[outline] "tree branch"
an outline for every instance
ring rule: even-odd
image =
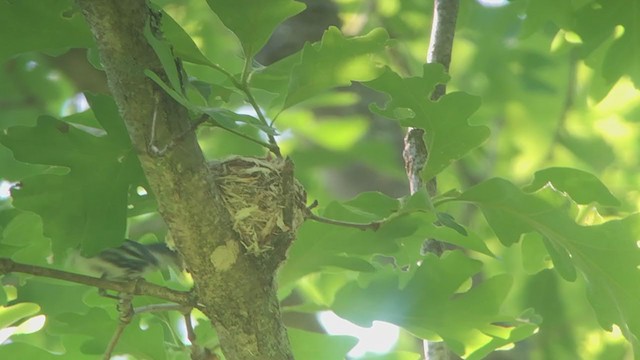
[[[4,274],[16,272],[57,279],[77,283],[102,289],[129,293],[133,295],[142,295],[151,296],[170,301],[185,306],[198,307],[191,293],[187,292],[174,290],[147,282],[143,280],[136,281],[132,286],[132,283],[107,280],[59,270],[15,262],[8,258],[0,258],[0,273]]]
[[[429,48],[427,54],[427,63],[438,63],[443,65],[447,72],[450,64],[458,10],[459,6],[459,0],[434,0],[434,10]],[[419,128],[410,128],[405,137],[405,145],[403,153],[407,175],[410,185],[410,190],[412,194],[420,190],[424,184],[421,174],[429,158],[428,149],[424,141],[424,130]],[[425,344],[427,348],[426,359],[433,360],[456,359],[455,354],[448,349],[443,342],[429,342]],[[428,239],[423,247],[425,251],[441,255],[444,250],[443,244],[433,239]],[[430,98],[435,101],[442,97],[446,92],[446,84],[437,84]],[[437,183],[435,177],[427,180],[426,188],[430,196],[435,196],[437,192]]]

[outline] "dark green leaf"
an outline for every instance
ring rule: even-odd
[[[151,31],[149,24],[146,24],[144,34],[148,42],[152,47],[161,63],[165,73],[173,90],[181,94],[183,85],[181,81],[182,77],[177,66],[176,60],[174,56],[173,51],[169,44],[166,42],[157,38]],[[149,77],[149,72],[154,73],[146,69],[145,74]],[[158,83],[155,79],[156,83]]]
[[[239,114],[229,110],[221,108],[198,107],[197,110],[209,115],[216,123],[215,125],[218,125],[224,128],[230,129],[234,129],[238,127],[239,123],[244,123],[262,131],[270,135],[279,135],[274,128],[262,123],[259,119],[249,115]]]
[[[122,121],[110,99],[103,97],[89,97],[97,119],[104,124],[108,133],[104,136],[94,136],[67,123],[50,117],[41,117],[35,127],[16,126],[8,129],[6,134],[0,137],[0,142],[12,150],[16,159],[27,162],[69,168],[67,175],[44,174],[22,179],[19,189],[13,190],[14,206],[35,212],[42,217],[45,235],[53,238],[54,251],[59,254],[69,248],[81,244],[86,253],[93,254],[102,249],[120,244],[125,234],[128,189],[131,185],[144,183],[138,159],[132,151],[122,125]]]
[[[39,50],[43,51],[75,47],[90,47],[93,43],[92,36],[82,16],[71,1],[59,0],[22,0],[18,1],[0,1],[0,8],[0,61],[4,62],[7,58],[20,53]]]
[[[351,81],[366,81],[376,78],[382,70],[375,61],[375,56],[384,51],[389,39],[388,34],[383,29],[376,29],[363,36],[347,38],[336,27],[331,27],[325,33],[321,41],[317,43],[305,45],[303,50],[269,66],[254,75],[251,85],[285,95],[276,102],[287,108],[335,87],[351,85]]]
[[[304,4],[290,0],[272,0],[268,1],[252,0],[207,0],[209,7],[216,13],[227,28],[234,32],[241,42],[246,58],[252,58],[262,48],[278,25],[286,19],[300,12],[305,8]]]
[[[209,66],[213,63],[203,54],[190,36],[186,32],[173,18],[163,11],[162,22],[162,26],[163,34],[172,45],[176,56],[185,61],[197,64]]]

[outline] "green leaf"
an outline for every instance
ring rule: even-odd
[[[173,45],[173,49],[176,55],[182,60],[196,64],[211,66],[212,62],[202,53],[191,37],[170,15],[163,11],[162,12],[162,28],[163,34],[169,42]]]
[[[536,336],[531,339],[536,345],[537,352],[547,359],[579,359],[578,350],[582,346],[576,343],[576,328],[570,314],[576,312],[575,307],[576,299],[567,297],[563,292],[557,276],[553,271],[545,270],[527,279],[522,296],[522,301],[525,306],[531,306],[544,320],[540,325],[540,330]]]
[[[473,202],[481,208],[489,224],[499,238],[507,246],[519,240],[522,234],[535,231],[542,235],[548,252],[551,256],[558,271],[566,279],[571,280],[575,278],[577,269],[583,274],[587,281],[589,299],[603,328],[609,330],[613,324],[617,324],[636,350],[640,350],[640,309],[637,305],[640,300],[640,273],[637,267],[640,262],[640,249],[637,244],[637,240],[640,236],[640,215],[636,214],[621,220],[616,220],[593,226],[579,226],[565,213],[533,195],[525,194],[508,181],[501,179],[491,179],[471,188],[460,196],[459,200]]]
[[[13,305],[4,307],[0,307],[0,330],[9,326],[24,318],[32,316],[36,314],[40,311],[40,307],[34,303],[20,303]]]
[[[486,352],[488,348],[494,349],[533,333],[536,326],[530,323],[517,321],[515,317],[502,314],[499,309],[511,285],[511,279],[507,274],[490,278],[466,292],[456,293],[459,288],[481,269],[481,263],[470,259],[459,251],[452,251],[439,258],[434,255],[427,255],[404,287],[400,286],[400,273],[396,270],[379,271],[364,288],[353,282],[344,287],[337,293],[332,309],[340,316],[362,326],[370,326],[373,320],[386,321],[402,327],[422,338],[435,340],[441,338],[445,340],[450,348],[460,355],[464,355],[470,358],[479,358],[475,351]]]
[[[43,360],[60,360],[62,356],[49,352],[25,342],[25,343],[18,342],[16,343],[3,344],[0,348],[0,356],[5,359],[19,359],[23,358]],[[84,356],[72,350],[73,355],[73,359],[83,360],[86,359],[94,359],[96,356]],[[69,356],[69,351],[64,355]]]
[[[252,116],[243,114],[239,114],[229,110],[221,108],[197,107],[197,111],[203,112],[211,117],[210,122],[215,121],[214,125],[229,129],[234,129],[238,127],[238,123],[243,123],[262,131],[270,135],[278,135],[276,129],[263,123],[258,119]]]
[[[375,78],[380,74],[381,70],[373,60],[373,56],[382,52],[388,43],[389,37],[386,31],[382,29],[376,29],[363,36],[347,38],[335,27],[330,27],[325,33],[320,43],[306,45],[302,51],[300,63],[293,68],[287,92],[284,108],[290,107],[324,91],[334,87],[350,85],[352,81],[367,81]]]
[[[545,247],[545,243],[542,238],[538,233],[529,233],[524,235],[521,241],[521,256],[524,270],[529,274],[535,274],[550,267],[549,263],[549,254]]]
[[[377,237],[374,232],[341,227],[308,221],[299,230],[296,240],[289,251],[288,260],[278,274],[279,284],[285,286],[308,274],[329,268],[337,268],[355,271],[364,271],[369,272],[374,271],[374,267],[366,260],[373,253],[394,253],[398,247],[393,241],[377,241]]]
[[[255,0],[207,0],[208,5],[218,16],[225,26],[235,33],[241,43],[246,58],[252,58],[262,48],[278,25],[286,19],[302,11],[306,7],[302,3],[289,0],[271,0],[267,1]]]
[[[484,126],[472,126],[468,125],[468,119],[480,106],[479,98],[460,92],[456,92],[445,95],[437,102],[430,100],[430,95],[437,84],[446,82],[448,77],[440,64],[425,64],[422,77],[401,78],[387,67],[379,78],[365,83],[366,86],[389,95],[390,100],[383,109],[373,104],[371,110],[376,113],[399,121],[400,125],[425,129],[425,142],[427,146],[428,156],[427,164],[422,172],[422,176],[425,180],[430,179],[449,166],[452,162],[461,158],[470,151],[483,143],[489,136],[489,129]]]
[[[592,6],[584,6],[574,13],[574,20],[571,29],[577,33],[583,42],[583,54],[587,55],[599,47],[615,33],[616,26],[625,29],[621,36],[617,36],[606,50],[605,57],[600,69],[602,75],[608,84],[614,84],[621,77],[628,74],[636,88],[640,88],[640,45],[637,40],[640,36],[640,29],[637,25],[637,19],[640,11],[634,1],[624,0],[613,1],[599,0]]]
[[[181,94],[183,86],[176,62],[171,46],[166,42],[157,38],[152,32],[149,24],[145,25],[144,34],[146,39],[153,49],[161,63],[165,73],[173,90]],[[149,76],[148,72],[152,72],[148,70],[145,70],[145,74]],[[153,80],[157,83],[159,81]]]
[[[296,358],[308,360],[343,359],[350,350],[357,344],[358,340],[355,338],[347,336],[331,336],[324,334],[314,333],[300,330],[293,328],[289,328],[287,332],[290,339],[293,353]]]
[[[454,230],[460,234],[464,236],[467,236],[468,234],[466,230],[463,226],[456,222],[452,215],[449,214],[444,212],[437,212],[436,215],[439,223],[445,226]]]
[[[522,189],[527,192],[535,192],[550,183],[555,190],[565,193],[578,204],[587,205],[593,202],[597,202],[606,206],[619,206],[620,202],[613,196],[607,188],[597,177],[590,173],[576,169],[558,167],[554,167],[538,171],[534,174],[534,179],[530,185]]]
[[[0,1],[0,8],[0,62],[14,55],[30,51],[44,51],[75,47],[90,47],[93,43],[92,36],[81,14],[74,7],[73,2],[62,0],[22,0],[18,1]]]
[[[345,37],[336,27],[331,27],[325,32],[321,41],[313,44],[306,44],[303,50],[269,66],[254,74],[251,85],[263,89],[284,94],[276,103],[283,103],[283,110],[335,87],[351,85],[351,81],[366,81],[376,78],[382,70],[374,60],[376,55],[383,53],[390,38],[384,29],[376,29],[363,36],[355,37]]]
[[[187,98],[178,91],[171,87],[162,80],[159,76],[149,69],[145,69],[144,74],[153,81],[159,86],[169,95],[177,102],[186,108],[192,111],[195,109],[196,105],[191,103]]]
[[[401,352],[391,352],[384,354],[375,354],[366,356],[365,360],[419,360],[423,358],[419,353],[403,351]]]
[[[96,136],[62,121],[46,116],[39,118],[36,127],[15,126],[8,129],[0,138],[0,142],[12,150],[16,159],[31,163],[67,168],[69,173],[62,175],[48,173],[34,176],[22,180],[19,187],[12,192],[15,207],[35,212],[43,218],[44,234],[53,239],[54,253],[59,254],[80,243],[87,254],[94,254],[105,248],[115,246],[121,243],[125,233],[127,204],[127,196],[130,186],[145,183],[137,157],[131,147],[117,110],[111,99],[103,96],[90,97],[88,99],[98,120],[108,132],[102,136]]]
[[[81,345],[81,349],[85,354],[101,355],[105,350],[118,321],[110,316],[102,309],[92,307],[87,314],[69,313],[61,314],[55,317],[52,322],[51,330],[66,337],[75,337],[80,334],[84,339]],[[126,353],[138,358],[145,358],[162,360],[167,358],[163,341],[163,335],[161,327],[156,325],[150,326],[143,331],[140,327],[140,317],[135,317],[133,323],[125,328],[116,348],[116,353]],[[113,326],[105,326],[110,324]]]
[[[49,239],[43,236],[42,222],[39,216],[30,212],[21,212],[15,216],[3,231],[0,243],[7,246],[2,251],[2,256],[9,257],[16,261],[30,263],[28,264],[48,265],[47,258],[51,252]]]
[[[206,114],[210,116],[212,124],[228,129],[234,129],[238,127],[238,123],[244,123],[250,126],[258,129],[270,135],[278,135],[275,128],[262,123],[261,121],[249,115],[239,114],[223,108],[214,108],[203,106],[199,106],[194,104],[181,94],[167,85],[157,74],[147,69],[144,74],[157,84],[175,100],[189,110],[197,114]]]
[[[528,37],[534,32],[538,30],[549,21],[553,21],[558,25],[562,27],[570,24],[573,10],[572,7],[572,0],[538,0],[528,2],[527,7],[525,11],[526,15],[523,22],[521,33],[521,37]],[[549,11],[549,7],[553,7],[554,11]]]

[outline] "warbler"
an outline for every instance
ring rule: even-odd
[[[76,252],[72,253],[70,257],[71,266],[79,271],[91,275],[99,276],[106,279],[124,281],[133,280],[142,277],[151,272],[158,270],[167,270],[172,267],[177,270],[181,269],[182,264],[178,254],[162,242],[149,244],[143,244],[127,239],[122,245],[116,248],[107,249],[92,257],[85,257]]]

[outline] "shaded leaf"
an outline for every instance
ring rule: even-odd
[[[302,11],[306,7],[302,3],[290,0],[272,0],[268,1],[254,0],[207,0],[208,5],[219,17],[226,27],[236,34],[240,41],[246,58],[252,58],[262,48],[278,25],[286,19]]]
[[[81,243],[86,254],[94,254],[103,249],[119,245],[124,237],[126,224],[127,196],[130,186],[144,182],[139,162],[132,150],[122,124],[116,108],[111,99],[103,96],[87,97],[99,122],[105,126],[108,133],[103,136],[95,136],[62,121],[46,116],[39,118],[36,127],[15,126],[8,129],[6,133],[0,136],[0,142],[12,150],[17,160],[66,168],[70,170],[66,175],[48,174],[37,175],[22,180],[20,186],[12,192],[15,207],[37,213],[43,218],[44,234],[52,238],[55,253],[59,254]]]
[[[93,39],[88,27],[80,13],[75,9],[72,1],[48,0],[22,0],[18,1],[4,1],[0,2],[0,48],[0,62],[14,55],[30,51],[44,51],[75,47],[90,47],[93,43]]]
[[[313,44],[306,44],[303,50],[269,66],[255,74],[252,80],[252,86],[283,94],[276,102],[286,108],[290,107],[334,87],[351,85],[351,81],[368,81],[378,76],[382,69],[373,61],[375,56],[385,50],[389,37],[384,29],[376,29],[365,35],[356,37],[345,37],[336,27],[331,27],[325,32],[321,41]]]
[[[203,54],[190,36],[170,15],[163,11],[162,14],[162,28],[163,34],[169,42],[173,45],[173,49],[176,55],[182,60],[192,63],[209,66],[213,63]]]

